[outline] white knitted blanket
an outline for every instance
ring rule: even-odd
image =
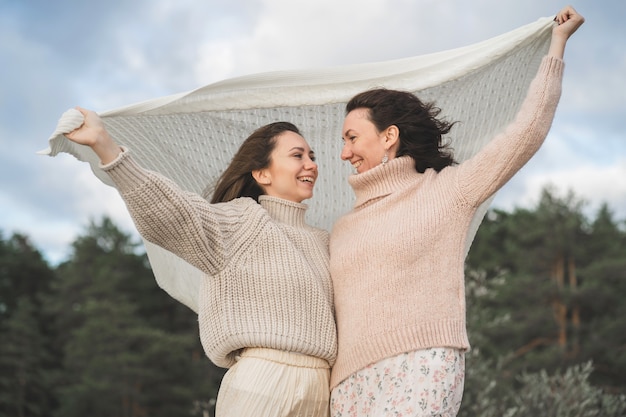
[[[349,164],[340,160],[342,127],[345,103],[358,92],[380,86],[411,91],[426,101],[434,100],[447,119],[459,122],[449,135],[457,160],[462,161],[473,155],[514,117],[548,47],[553,23],[550,16],[494,38],[469,46],[437,53],[384,62],[311,70],[273,72],[235,78],[208,85],[190,92],[155,99],[101,113],[107,128],[117,142],[128,147],[141,166],[162,173],[185,189],[199,193],[210,192],[216,179],[225,168],[243,140],[256,128],[273,121],[284,120],[296,124],[316,153],[320,172],[313,199],[309,202],[308,221],[312,224],[329,230],[337,217],[351,209],[354,199],[346,178],[353,172]],[[160,247],[144,242],[158,284],[173,297],[197,312],[198,287],[203,273]],[[61,118],[49,141],[49,148],[39,153],[53,156],[63,151],[90,163],[95,174],[105,183],[114,185],[99,167],[99,160],[90,148],[69,142],[63,135],[81,124],[83,120],[68,110]],[[491,199],[478,211],[467,239],[468,250]]]

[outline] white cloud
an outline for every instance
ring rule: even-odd
[[[542,190],[547,187],[553,187],[559,195],[572,191],[578,199],[585,201],[585,214],[593,218],[601,204],[606,203],[616,216],[617,219],[626,220],[626,181],[621,180],[626,178],[626,157],[622,157],[616,164],[607,165],[589,164],[551,171],[535,170],[523,171],[502,189],[494,201],[494,206],[509,210],[518,207],[533,208],[538,203]]]
[[[622,51],[621,56],[606,57],[616,61],[602,65],[592,65],[588,62],[580,61],[580,67],[570,72],[567,68],[567,96],[568,100],[563,103],[563,107],[599,116],[606,112],[612,113],[617,108],[625,109],[626,103],[626,61],[626,51]]]
[[[517,3],[495,0],[457,1],[414,0],[333,1],[253,0],[225,1],[166,0],[128,2],[117,0],[91,5],[61,0],[57,2],[25,2],[5,13],[6,5],[0,4],[0,55],[4,56],[0,86],[0,146],[13,152],[0,155],[0,201],[3,211],[0,227],[6,232],[20,228],[49,253],[63,253],[63,248],[90,219],[106,213],[124,230],[135,230],[116,191],[94,179],[86,165],[69,158],[31,158],[33,152],[42,148],[62,111],[77,104],[104,110],[164,95],[186,91],[233,76],[264,71],[342,65],[392,59],[453,48],[483,40],[556,12],[564,3],[554,0],[533,0]],[[595,0],[580,0],[574,5],[588,20],[568,46],[563,97],[552,132],[542,150],[499,194],[496,203],[519,205],[533,204],[544,184],[553,183],[559,188],[570,187],[580,196],[594,201],[607,201],[621,213],[626,205],[624,158],[626,147],[622,126],[626,104],[626,55],[624,48],[626,29],[618,18],[626,13],[626,3],[620,0],[605,1],[600,8]],[[97,6],[98,25],[88,18]]]

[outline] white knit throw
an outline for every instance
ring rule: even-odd
[[[442,116],[451,121],[459,121],[447,138],[452,143],[456,160],[460,162],[472,156],[513,119],[548,47],[553,23],[550,16],[507,33],[476,44],[443,52],[384,62],[311,70],[273,72],[235,78],[208,85],[190,92],[160,98],[100,113],[108,130],[119,144],[127,146],[141,166],[161,173],[189,191],[210,195],[214,182],[227,165],[243,140],[255,129],[270,122],[284,120],[296,124],[316,153],[320,172],[308,213],[308,223],[330,230],[336,217],[351,209],[355,197],[346,180],[352,171],[349,164],[340,160],[342,127],[346,102],[355,94],[374,87],[412,91],[425,101],[433,101],[443,110]],[[164,249],[145,241],[146,250],[158,284],[174,298],[196,311],[198,289],[203,273]],[[82,115],[69,111],[64,113],[49,141],[49,148],[39,153],[53,156],[63,151],[90,163],[95,174],[105,183],[114,185],[99,167],[99,159],[90,148],[73,143],[62,135],[82,124]],[[478,210],[466,241],[468,250],[491,199]]]

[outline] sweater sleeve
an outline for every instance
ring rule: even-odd
[[[519,171],[538,150],[547,136],[553,120],[561,92],[561,85],[564,66],[563,61],[557,58],[546,56],[542,60],[537,74],[531,83],[526,97],[513,122],[494,138],[480,151],[473,157],[460,164],[457,171],[460,190],[465,201],[472,206],[476,207],[485,201],[506,183],[515,173]]]
[[[211,204],[199,195],[182,190],[170,180],[157,173],[144,169],[133,160],[127,149],[125,149],[116,160],[102,167],[114,182],[124,201],[139,232],[143,238],[175,254],[206,273],[213,275],[222,270],[229,256],[227,238],[245,216],[233,209],[231,204]]]

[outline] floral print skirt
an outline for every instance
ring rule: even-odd
[[[456,416],[460,407],[463,393],[465,372],[465,354],[461,350],[449,348],[432,348],[405,353],[379,361],[351,375],[334,388],[331,394],[330,412],[332,417],[398,416],[405,417],[429,416],[452,417]]]

